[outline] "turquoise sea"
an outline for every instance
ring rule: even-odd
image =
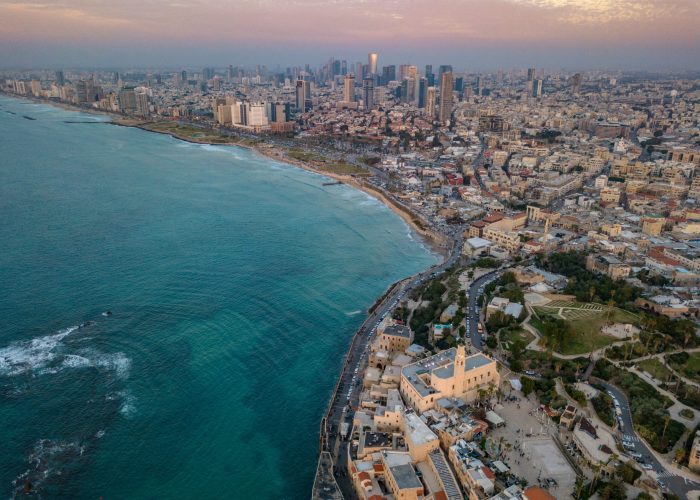
[[[82,498],[309,498],[318,452],[318,427],[346,349],[366,310],[391,282],[429,266],[437,260],[397,216],[373,198],[345,186],[321,186],[326,178],[275,162],[240,148],[192,145],[165,136],[107,124],[104,118],[0,96],[0,497]]]

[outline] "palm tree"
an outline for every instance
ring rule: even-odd
[[[667,416],[664,416],[664,426],[663,431],[661,437],[661,439],[664,439],[666,430],[671,419],[669,415],[665,415]]]

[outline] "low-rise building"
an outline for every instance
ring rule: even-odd
[[[614,280],[621,279],[628,277],[631,271],[631,267],[628,265],[623,263],[615,256],[607,254],[596,254],[594,255],[589,255],[586,259],[586,269],[595,272],[606,275]]]
[[[437,400],[446,397],[455,397],[468,402],[474,401],[478,396],[478,391],[491,385],[497,387],[500,380],[496,362],[492,359],[482,354],[467,356],[464,345],[460,345],[456,348],[452,348],[406,366],[402,370],[400,390],[405,402],[417,411],[422,412],[434,407]]]

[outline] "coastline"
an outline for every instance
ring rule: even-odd
[[[419,215],[413,213],[411,209],[392,198],[380,188],[364,182],[358,177],[352,175],[330,172],[314,167],[310,161],[297,160],[288,156],[285,151],[277,146],[267,143],[263,139],[258,143],[236,141],[229,137],[220,142],[184,136],[172,130],[159,130],[152,127],[157,123],[128,117],[108,111],[78,106],[72,104],[29,96],[18,96],[2,92],[2,94],[15,99],[25,99],[32,102],[54,106],[64,110],[83,112],[95,115],[110,117],[108,123],[113,125],[140,129],[145,131],[167,135],[179,140],[195,144],[219,146],[236,146],[248,149],[268,158],[311,172],[318,174],[350,186],[375,198],[399,216],[414,232],[420,236],[433,252],[438,254],[444,261],[449,253],[445,236],[429,228]],[[213,128],[207,131],[216,132]],[[204,133],[208,129],[202,129]]]
[[[148,122],[118,117],[109,123],[119,126],[137,128],[146,131],[166,135],[185,142],[202,145],[223,146],[234,146],[244,148],[266,157],[328,178],[348,185],[373,197],[390,209],[408,224],[410,228],[422,238],[432,251],[438,254],[444,259],[449,252],[445,245],[446,239],[443,235],[425,227],[425,222],[409,208],[388,196],[382,189],[361,181],[361,177],[345,174],[340,174],[316,168],[309,162],[289,157],[284,150],[263,140],[259,143],[255,144],[234,141],[222,142],[213,142],[209,140],[187,137],[170,130],[158,130],[148,126],[152,122]]]
[[[96,115],[108,116],[110,120],[102,122],[114,125],[135,128],[170,136],[178,140],[195,144],[221,146],[239,146],[276,161],[314,173],[350,186],[375,198],[399,216],[423,241],[433,253],[439,255],[439,262],[432,265],[428,269],[445,263],[450,257],[450,241],[446,236],[431,229],[421,216],[417,214],[410,208],[392,197],[382,189],[366,182],[359,176],[329,172],[313,166],[313,162],[304,161],[290,157],[286,148],[261,141],[257,143],[251,140],[235,142],[234,138],[226,138],[227,142],[214,142],[186,136],[175,133],[171,130],[159,130],[149,127],[155,125],[155,122],[131,119],[113,113],[86,109],[68,104],[38,99],[28,99],[29,101],[54,106],[64,110],[86,112]],[[389,285],[385,291],[375,299],[368,309],[367,317],[353,334],[347,349],[338,360],[339,371],[320,422],[320,432],[321,452],[319,462],[323,459],[323,445],[329,438],[328,422],[330,418],[332,405],[339,392],[344,376],[351,364],[357,362],[353,357],[353,349],[358,348],[366,349],[365,344],[371,335],[367,325],[376,319],[375,312],[379,307],[386,307],[390,296],[399,287],[408,282],[414,276],[407,276]],[[319,468],[313,483],[315,488],[319,475]],[[9,97],[22,99],[24,97],[11,95]],[[335,485],[335,481],[331,473],[330,479]],[[209,129],[210,132],[218,134],[218,131]],[[202,130],[203,134],[208,131]]]

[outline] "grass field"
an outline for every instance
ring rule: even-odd
[[[671,356],[667,356],[667,361],[670,367],[682,376],[694,381],[700,383],[700,353],[688,353],[688,359],[683,363],[675,362]]]
[[[670,375],[672,375],[672,371],[666,367],[657,359],[648,359],[637,363],[637,368],[641,371],[647,372],[653,377],[658,380],[663,382],[667,381]]]
[[[608,308],[602,304],[564,301],[553,301],[544,306],[538,306],[533,308],[538,317],[550,316],[567,320],[571,326],[574,334],[572,339],[561,350],[561,354],[581,354],[602,348],[618,339],[601,333],[601,329],[608,321]],[[610,313],[610,321],[614,323],[638,323],[638,317],[632,313],[615,307]],[[541,330],[541,323],[538,319],[533,317],[530,322],[536,329]]]
[[[228,144],[235,144],[254,145],[256,141],[248,138],[223,136],[216,131],[206,130],[201,129],[168,121],[160,121],[162,122],[150,123],[143,126],[147,129],[158,132],[163,132],[173,134],[186,139],[205,143]]]
[[[343,175],[347,175],[367,173],[367,170],[363,168],[346,162],[341,160],[333,160],[325,158],[315,153],[301,150],[302,149],[293,149],[288,152],[289,157],[297,160],[310,163],[315,168],[321,171]]]
[[[518,328],[514,330],[507,329],[503,330],[499,333],[499,339],[501,343],[505,349],[509,349],[511,344],[517,340],[521,340],[525,346],[529,344],[535,337],[528,331],[521,328]]]

